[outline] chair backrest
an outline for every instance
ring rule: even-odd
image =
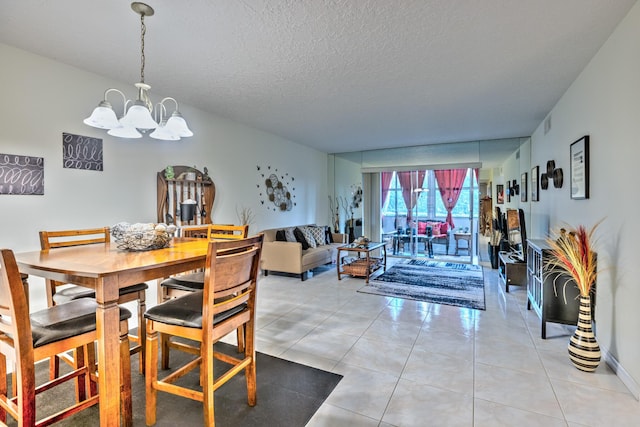
[[[110,242],[110,231],[109,227],[104,227],[100,228],[52,231],[39,231],[41,247],[42,250],[64,247],[75,246],[99,243],[106,243]]]
[[[205,266],[203,300],[203,331],[212,331],[214,315],[239,307],[246,304],[246,308],[240,312],[252,317],[255,310],[255,300],[257,281],[264,235],[262,233],[245,239],[224,241],[214,240],[210,241]],[[230,325],[229,330],[235,329],[238,325]]]
[[[247,238],[248,234],[248,225],[244,225],[210,224],[208,237],[211,241],[211,239],[219,239],[232,240],[243,239]]]
[[[67,247],[110,242],[110,227],[103,227],[99,228],[49,231],[39,231],[41,249],[46,250]],[[56,287],[64,285],[66,283],[46,279],[46,290],[47,302],[49,307],[55,305],[54,298],[56,291]]]
[[[210,224],[202,224],[204,225],[185,226],[180,228],[181,236],[182,237],[204,238],[208,238],[210,231]]]
[[[33,388],[35,384],[35,378],[33,345],[28,307],[22,281],[13,252],[8,249],[0,249],[0,314],[1,318],[0,325],[0,340],[3,353],[16,363],[16,373],[21,380],[22,390],[17,390],[18,396],[24,396],[29,387]],[[13,354],[5,351],[13,347]],[[35,412],[35,403],[32,408]]]

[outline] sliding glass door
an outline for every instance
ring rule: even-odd
[[[476,171],[471,169],[445,171],[421,170],[381,172],[381,235],[392,243],[392,253],[397,256],[412,257],[429,257],[443,259],[450,257],[461,261],[470,262],[476,254],[478,198]]]

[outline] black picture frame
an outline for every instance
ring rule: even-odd
[[[521,202],[527,202],[527,172],[525,172],[521,174],[520,193],[521,198]]]
[[[571,199],[579,200],[584,199],[589,199],[589,144],[590,140],[588,135],[585,135],[571,144],[570,147],[570,189]]]
[[[496,203],[499,204],[504,204],[504,185],[500,184],[499,184],[497,185],[496,186]]]
[[[539,191],[540,193],[539,184],[539,166],[535,166],[531,171],[531,202],[535,201],[535,202],[539,201]]]

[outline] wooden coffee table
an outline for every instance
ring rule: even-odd
[[[370,274],[382,267],[386,272],[386,242],[369,242],[368,244],[360,245],[354,243],[339,247],[337,257],[337,269],[338,279],[341,280],[341,274],[347,274],[356,277],[364,277],[369,284]],[[340,255],[341,251],[354,252],[358,252],[358,258],[346,264],[342,264],[342,259]],[[382,255],[378,257],[372,257],[371,252],[379,249]]]

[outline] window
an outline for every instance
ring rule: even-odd
[[[447,216],[447,212],[442,201],[433,170],[427,170],[423,181],[420,186],[410,189],[416,199],[416,203],[411,212],[407,211],[407,205],[403,196],[402,189],[397,173],[393,171],[388,193],[385,198],[382,206],[383,230],[388,231],[400,227],[405,227],[407,218],[420,219],[443,219]],[[459,199],[452,213],[453,217],[469,218],[473,202],[473,214],[474,218],[478,217],[479,196],[478,187],[473,170],[469,169],[467,173]],[[474,191],[472,193],[472,178]]]
[[[477,208],[473,208],[473,217],[478,218],[479,195],[478,184],[475,179],[475,175],[472,169],[469,169],[465,178],[463,185],[463,189],[457,203],[452,212],[453,218],[458,217],[469,218],[471,209],[471,196],[473,193],[473,206]],[[437,197],[435,201],[436,205],[435,217],[446,217],[447,213],[441,198],[442,197]],[[473,180],[473,186],[475,190],[472,194],[471,189],[472,178]],[[436,190],[437,194],[439,195],[439,190]]]

